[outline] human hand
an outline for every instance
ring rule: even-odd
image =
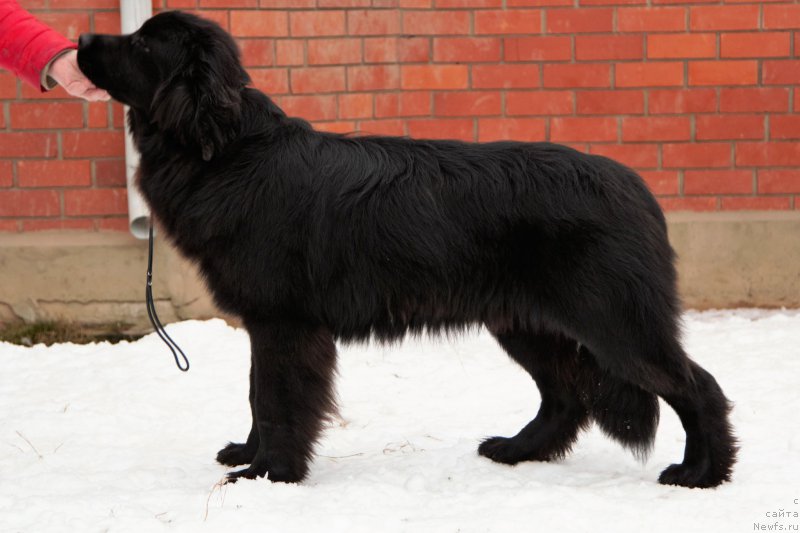
[[[96,87],[80,70],[77,63],[77,50],[72,50],[56,58],[51,65],[48,74],[71,95],[82,98],[89,101],[109,101],[110,95],[104,90]]]

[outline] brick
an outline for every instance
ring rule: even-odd
[[[124,132],[119,130],[115,131],[104,131],[91,130],[87,131],[77,131],[75,132],[67,131],[62,134],[62,147],[64,158],[110,157],[124,155]]]
[[[649,58],[659,59],[680,58],[712,58],[716,56],[716,34],[707,34],[697,33],[695,34],[652,34],[647,36],[647,54]]]
[[[506,61],[550,61],[569,60],[572,56],[572,47],[571,38],[567,36],[537,36],[535,37],[509,37],[504,39],[504,57]]]
[[[722,210],[759,210],[787,210],[791,209],[791,197],[726,197],[722,199],[721,206]]]
[[[717,211],[718,201],[716,197],[691,197],[687,198],[659,197],[658,201],[662,209],[667,212],[690,211]]]
[[[257,69],[251,68],[249,72],[254,87],[269,95],[274,95],[285,94],[289,92],[289,74],[287,69],[272,68],[264,69]]]
[[[636,90],[624,90],[622,91],[580,91],[576,93],[577,103],[577,114],[582,115],[609,115],[642,114],[644,111],[644,92]]]
[[[360,63],[362,59],[361,44],[361,40],[357,39],[314,39],[308,41],[308,61],[309,65],[324,65],[347,64]]]
[[[22,133],[15,132],[13,133],[0,133],[0,157],[12,157],[16,158],[25,157],[55,157],[58,145],[56,133],[32,133],[28,132]]]
[[[800,170],[793,169],[791,170],[758,170],[757,179],[759,194],[792,193],[800,193]]]
[[[347,29],[349,35],[382,35],[380,36],[392,35],[400,33],[400,12],[396,10],[355,10],[347,12]]]
[[[758,62],[754,60],[748,61],[716,60],[718,61],[690,61],[688,67],[688,80],[690,85],[701,86],[736,85],[755,85],[758,80]]]
[[[640,172],[642,177],[653,194],[660,195],[675,195],[679,193],[679,173],[676,171],[658,171],[652,170]]]
[[[317,131],[321,131],[334,133],[347,134],[356,133],[356,126],[354,121],[336,121],[334,122],[318,122],[314,123],[314,126]]]
[[[63,230],[92,230],[94,226],[92,219],[69,219],[65,220],[59,219],[35,219],[31,220],[26,220],[22,221],[22,232],[29,232]],[[125,220],[127,227],[127,218],[121,220]]]
[[[554,142],[611,141],[617,141],[617,119],[608,117],[590,117],[568,118],[557,117],[551,119],[550,128],[550,140]]]
[[[632,168],[642,169],[643,168],[656,168],[658,165],[658,146],[654,144],[594,144],[590,146],[590,153],[606,157],[622,163]]]
[[[800,60],[764,60],[762,63],[762,83],[769,85],[795,85],[800,83]]]
[[[305,44],[303,41],[293,40],[277,40],[275,43],[275,64],[281,66],[291,66],[302,65],[304,62],[305,48]]]
[[[611,74],[610,65],[602,64],[546,64],[543,68],[544,87],[551,88],[565,88],[594,87],[605,88],[610,87],[611,81]]]
[[[13,184],[13,165],[11,161],[0,161],[0,187],[11,187]]]
[[[469,141],[474,140],[474,125],[472,119],[412,119],[407,122],[408,133],[410,137],[426,139],[455,139]]]
[[[345,71],[345,67],[337,66],[331,67],[293,68],[290,73],[291,87],[291,92],[295,94],[336,92],[344,91],[346,87]]]
[[[571,91],[530,91],[528,92],[510,92],[506,93],[506,113],[511,116],[520,115],[567,115],[572,114],[573,108],[573,95]]]
[[[476,11],[474,17],[475,35],[500,35],[523,34],[539,33],[541,29],[541,11],[537,10],[527,10],[520,9],[516,10],[496,10]]]
[[[324,8],[340,7],[342,8],[365,7],[370,7],[371,3],[371,0],[318,0],[317,7]]]
[[[751,58],[774,57],[786,57],[790,56],[791,34],[787,32],[781,33],[750,33],[738,32],[736,33],[723,33],[720,38],[720,56],[724,58]]]
[[[405,131],[404,121],[391,119],[393,120],[382,120],[360,121],[359,125],[359,129],[363,134],[378,135],[404,135]]]
[[[119,9],[119,0],[50,0],[49,7],[54,10],[75,10],[98,9]]]
[[[462,89],[467,87],[468,81],[468,71],[466,66],[460,65],[403,65],[401,68],[401,87],[406,90],[421,89]]]
[[[199,6],[203,8],[225,8],[229,9],[234,8],[255,8],[259,7],[259,0],[199,0]]]
[[[402,26],[404,34],[419,35],[452,35],[459,34],[466,35],[470,33],[470,13],[465,11],[407,11],[402,13]]]
[[[600,6],[623,5],[646,5],[648,0],[580,0],[579,4],[581,7],[586,6]]]
[[[90,22],[88,13],[63,12],[43,12],[36,14],[37,19],[58,32],[70,40],[76,41],[82,33],[86,33],[90,31]]]
[[[317,7],[316,0],[260,0],[259,4],[261,8],[292,8],[296,9],[301,8],[313,8]]]
[[[399,37],[377,37],[364,39],[364,61],[367,63],[430,62],[430,40],[426,37],[421,38],[417,37],[401,36]]]
[[[121,33],[121,26],[120,15],[118,11],[110,12],[105,12],[99,11],[93,13],[94,23],[94,32],[105,34],[117,34]]]
[[[313,96],[284,96],[280,98],[279,104],[284,111],[290,116],[294,116],[301,117],[309,121],[328,120],[335,120],[337,116],[335,95],[315,95]]]
[[[101,218],[93,219],[95,228],[100,231],[106,231],[129,232],[129,224],[127,218],[115,216],[109,216]]]
[[[56,160],[19,160],[17,166],[18,183],[20,187],[52,187],[75,186],[87,186],[91,184],[91,160],[72,160],[68,161]]]
[[[439,92],[434,95],[434,114],[438,116],[452,116],[456,117],[473,116],[500,115],[501,111],[501,107],[502,101],[500,92],[492,91],[477,91],[465,92],[462,91],[458,92]]]
[[[50,190],[6,190],[0,192],[0,217],[17,217],[54,216],[59,214],[60,208],[59,196],[57,192]]]
[[[93,128],[106,128],[109,124],[109,105],[105,102],[94,102],[88,104],[88,127]]]
[[[619,7],[617,11],[617,30],[621,32],[657,32],[684,31],[686,27],[686,10],[681,7],[635,7],[631,8]]]
[[[632,117],[622,119],[622,142],[657,141],[688,141],[691,137],[691,123],[689,117]]]
[[[503,3],[502,0],[436,0],[436,8],[455,8],[478,7],[501,7]]]
[[[230,12],[230,30],[233,35],[239,37],[283,37],[289,35],[288,16],[286,12],[278,11],[238,10],[234,10]]]
[[[290,34],[294,37],[315,37],[339,35],[343,35],[346,33],[345,26],[345,11],[294,11],[289,14],[289,20]]]
[[[42,92],[38,89],[26,83],[21,83],[21,95],[22,99],[31,100],[45,100],[49,101],[56,100],[67,100],[72,98],[62,87],[58,86],[52,90],[44,92]]]
[[[112,159],[97,159],[93,161],[94,167],[95,182],[98,187],[122,187],[126,185],[126,167],[124,158],[116,158]]]
[[[17,93],[17,79],[8,72],[0,70],[0,99],[12,99],[16,97]]]
[[[376,65],[372,66],[353,66],[347,68],[348,86],[348,90],[353,91],[366,91],[377,90],[396,89],[400,87],[400,68],[396,65]]]
[[[258,67],[271,66],[275,64],[274,39],[240,39],[238,42],[241,52],[242,62],[245,67]]]
[[[496,62],[500,60],[501,52],[501,39],[493,37],[467,37],[465,38],[455,37],[449,38],[436,38],[433,42],[433,57],[435,62],[462,62],[466,63],[485,62]]]
[[[342,94],[338,95],[338,115],[340,119],[346,119],[369,118],[373,117],[373,94],[368,94],[361,93],[357,94]]]
[[[722,88],[720,91],[720,112],[785,112],[789,110],[789,89],[783,88]]]
[[[111,109],[112,127],[115,129],[123,129],[125,124],[126,119],[126,115],[124,111],[124,107],[118,102],[111,101]]]
[[[0,220],[0,232],[8,232],[15,233],[19,231],[19,229],[17,221],[11,220]]]
[[[84,126],[83,117],[83,104],[75,102],[71,103],[53,102],[51,103],[12,103],[10,107],[11,113],[10,125],[14,129],[45,129],[80,128]]]
[[[591,32],[611,32],[613,29],[613,10],[609,8],[599,8],[597,9],[567,9],[559,10],[557,9],[549,10],[547,14],[546,27],[547,33],[565,33],[569,34]]]
[[[506,7],[528,7],[551,6],[574,6],[574,0],[506,0]]]
[[[719,6],[698,6],[690,7],[689,20],[689,28],[693,31],[700,31],[739,30],[758,29],[759,23],[759,5],[743,5],[739,6],[729,5]]]
[[[794,115],[776,115],[770,117],[770,139],[800,139],[800,116]]]
[[[499,65],[476,65],[472,67],[472,87],[477,89],[498,88],[534,88],[539,86],[539,67],[536,65],[505,65],[501,64]]]
[[[601,36],[587,35],[577,35],[575,38],[575,58],[578,60],[611,60],[642,59],[644,51],[643,38],[637,35],[605,35]]]
[[[736,152],[735,160],[737,166],[776,167],[787,167],[800,166],[800,143],[794,142],[741,142],[736,144],[735,150]]]
[[[166,7],[173,9],[187,9],[196,8],[198,4],[198,0],[166,0]],[[156,0],[153,3],[159,4],[159,0]],[[258,4],[256,1],[256,7]]]
[[[753,194],[753,172],[749,170],[687,170],[684,174],[683,190],[685,195],[737,194]]]
[[[64,215],[69,216],[104,215],[124,214],[127,213],[127,191],[123,188],[115,189],[92,189],[70,190],[64,191]]]
[[[686,143],[670,144],[664,143],[662,147],[662,165],[664,169],[673,168],[718,168],[729,167],[731,163],[731,147],[729,143],[698,143],[694,144]]]
[[[533,142],[546,140],[546,123],[545,119],[537,118],[482,118],[478,120],[478,141],[483,142],[506,140]]]
[[[375,95],[375,117],[380,118],[406,116],[422,116],[431,115],[432,111],[431,104],[431,93],[427,91],[406,91],[399,93],[384,93]]]
[[[399,2],[399,7],[404,8],[429,8],[433,6],[433,0],[395,0]]]
[[[200,17],[214,22],[221,26],[223,29],[230,33],[229,11],[225,10],[210,9],[206,10],[193,10],[190,12]]]
[[[655,87],[678,86],[683,85],[684,79],[684,70],[683,63],[677,62],[650,62],[646,63],[619,63],[615,65],[615,81],[617,87]]]
[[[716,115],[701,115],[696,117],[696,138],[698,141],[707,140],[719,140],[730,139],[734,140],[743,139],[764,139],[765,130],[764,123],[764,117],[760,115],[738,115],[728,116],[724,115],[720,116]]]
[[[800,5],[793,3],[794,4],[772,5],[765,5],[763,8],[763,29],[779,29],[796,30],[800,25]]]

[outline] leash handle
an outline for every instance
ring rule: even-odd
[[[167,333],[164,327],[161,323],[156,313],[152,289],[152,272],[154,241],[154,230],[151,222],[149,233],[148,261],[146,284],[146,305],[149,319],[155,330],[158,335],[171,351],[177,366],[181,371],[186,372],[189,370],[189,362],[187,357],[177,344]],[[179,353],[185,365],[181,364],[178,354]]]

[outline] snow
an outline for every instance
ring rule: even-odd
[[[684,434],[675,413],[662,403],[662,417],[653,454],[644,465],[594,428],[582,435],[572,455],[559,463],[526,463],[510,468],[477,456],[476,447],[485,435],[513,435],[534,416],[540,398],[533,384],[484,331],[449,340],[409,340],[398,347],[340,346],[338,391],[342,419],[328,428],[307,481],[300,485],[272,484],[263,479],[220,485],[226,468],[213,462],[217,451],[230,440],[241,441],[249,430],[247,334],[218,320],[185,322],[167,326],[170,334],[188,354],[193,368],[186,375],[177,370],[167,349],[154,334],[133,343],[20,347],[0,342],[0,531],[114,531],[358,532],[611,531],[752,531],[779,525],[787,532],[800,527],[800,480],[800,311],[738,310],[685,314],[685,342],[691,356],[714,374],[736,406],[731,416],[742,446],[733,481],[711,491],[657,485],[659,471],[682,458]]]

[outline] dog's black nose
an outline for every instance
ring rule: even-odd
[[[90,45],[90,44],[94,38],[94,35],[89,33],[84,33],[79,36],[78,45],[79,43],[79,48],[84,48]]]

